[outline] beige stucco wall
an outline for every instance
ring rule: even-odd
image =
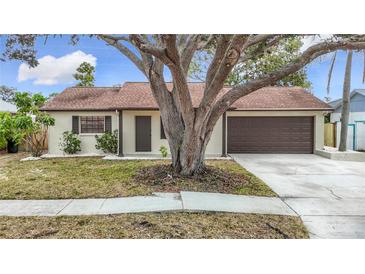
[[[159,148],[162,145],[169,149],[168,143],[166,139],[160,139],[160,115],[159,111],[131,111],[123,110],[123,153],[126,155],[140,154],[141,155],[160,155]],[[77,112],[65,111],[54,111],[48,113],[55,118],[55,126],[50,128],[48,134],[49,139],[48,148],[48,153],[53,154],[63,154],[59,146],[61,136],[63,132],[72,130],[72,116],[112,116],[112,130],[118,129],[119,119],[119,113],[113,112],[81,111]],[[151,116],[151,142],[152,152],[135,152],[135,116]],[[217,123],[207,148],[206,154],[208,155],[217,156],[221,154],[222,142],[222,123],[220,119]],[[98,153],[102,154],[102,151],[97,150],[95,147],[95,134],[80,134],[79,136],[81,140],[81,150],[80,154],[89,153]]]
[[[253,117],[258,116],[313,116],[315,125],[314,134],[315,149],[322,149],[324,145],[324,111],[227,111],[227,117],[232,116],[249,116]]]
[[[48,113],[55,118],[55,126],[49,128],[48,135],[48,153],[53,154],[65,154],[60,149],[59,145],[63,132],[72,130],[72,116],[112,116],[112,130],[118,129],[118,117],[116,112],[100,112],[82,111],[76,112],[72,111],[53,111]],[[96,149],[95,146],[96,142],[95,138],[95,134],[81,134],[79,135],[81,142],[81,149],[82,151],[78,154],[93,153],[102,153],[102,151]]]
[[[168,143],[166,139],[160,139],[160,115],[159,111],[133,111],[123,110],[123,151],[125,155],[129,155],[136,154],[144,155],[149,154],[160,155],[159,149],[162,145],[169,149]],[[135,141],[135,116],[151,116],[151,144],[152,152],[136,152],[135,150],[136,146]],[[222,120],[220,119],[217,124],[214,130],[210,141],[207,147],[206,155],[211,156],[217,156],[221,154],[222,146]]]
[[[162,144],[169,149],[168,143],[166,139],[160,139],[160,116],[159,111],[135,111],[123,110],[123,151],[125,155],[134,155],[139,154],[144,155],[148,154],[153,155],[160,155],[159,149]],[[49,112],[49,114],[56,119],[55,126],[49,129],[49,154],[64,154],[59,148],[60,139],[64,131],[70,131],[72,126],[72,115],[83,116],[104,116],[108,115],[112,116],[112,126],[113,130],[118,129],[118,112],[112,112],[68,112],[55,112]],[[315,129],[314,133],[315,143],[315,149],[322,149],[324,144],[324,117],[322,111],[228,111],[226,117],[233,116],[311,116],[315,117]],[[135,152],[135,116],[151,116],[151,140],[152,152]],[[220,118],[216,125],[206,151],[206,156],[220,156],[222,152],[222,118]],[[82,151],[79,153],[103,153],[95,149],[95,134],[80,134]]]

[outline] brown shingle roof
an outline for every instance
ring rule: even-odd
[[[157,109],[158,106],[152,94],[149,84],[146,82],[127,82],[121,87],[74,87],[68,88],[54,98],[43,107],[42,110],[105,110],[128,109]],[[303,109],[330,110],[331,107],[308,92],[304,89],[299,87],[267,87],[258,90],[237,100],[231,107],[235,109],[254,110],[298,110]],[[204,89],[204,83],[189,83],[189,87],[194,107],[198,106],[201,100]],[[230,87],[226,87],[222,90],[222,94],[228,91]],[[172,83],[167,83],[168,88],[171,89]]]

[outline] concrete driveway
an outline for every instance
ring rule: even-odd
[[[233,154],[232,157],[245,168],[266,182],[282,199],[285,203],[301,216],[304,223],[310,232],[312,238],[365,238],[365,162],[360,162],[338,161],[331,160],[314,155],[279,154]]]

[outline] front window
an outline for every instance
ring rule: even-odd
[[[103,116],[81,116],[80,119],[81,129],[81,133],[104,133],[105,129],[105,125],[104,127],[105,121],[105,117]]]

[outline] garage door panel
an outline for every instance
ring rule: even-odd
[[[313,135],[314,127],[313,117],[227,117],[227,143],[228,153],[313,153]]]

